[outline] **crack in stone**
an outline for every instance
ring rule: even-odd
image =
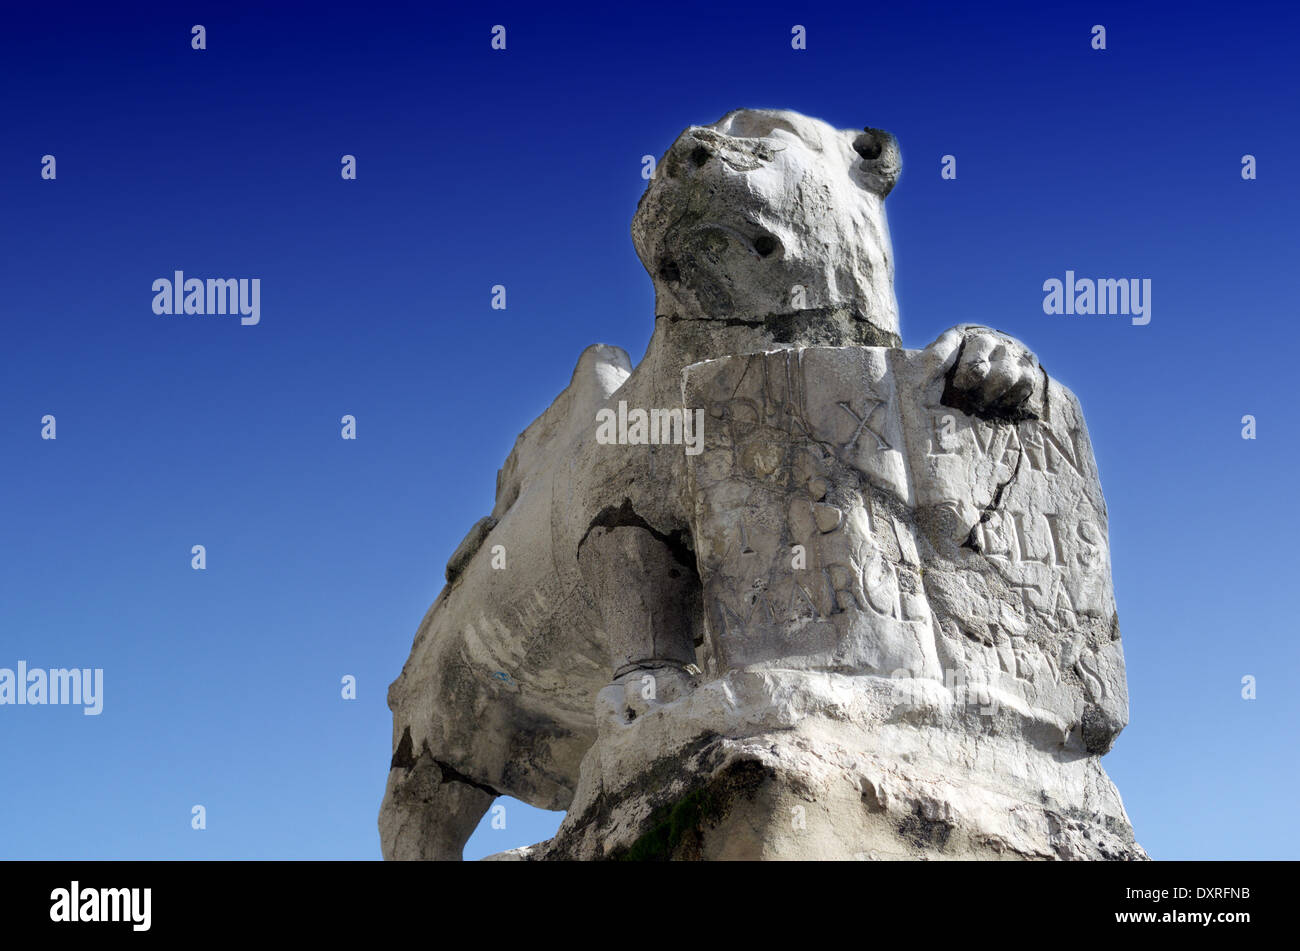
[[[432,756],[427,743],[422,746],[421,758],[427,755],[438,768],[441,774],[440,783],[458,782],[476,788],[494,797],[503,795],[491,786],[474,780],[457,770],[449,764]],[[400,768],[409,770],[415,767],[419,761],[414,754],[414,748],[409,725],[404,731],[390,763],[390,770]]]
[[[434,758],[433,762],[439,769],[441,773],[441,783],[457,782],[465,784],[480,790],[494,797],[498,797],[503,794],[489,785],[478,782],[455,769],[444,761]]]
[[[1017,460],[1012,472],[1008,479],[998,485],[990,502],[984,508],[978,521],[972,527],[965,541],[962,542],[960,547],[968,549],[977,553],[982,553],[976,538],[976,533],[979,525],[987,522],[998,509],[1001,503],[1004,492],[1016,478],[1020,469],[1025,454],[1023,449],[1017,452]]]

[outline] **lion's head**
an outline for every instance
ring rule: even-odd
[[[827,124],[787,110],[735,110],[713,124],[687,128],[664,155],[631,223],[634,243],[656,289],[656,315],[682,319],[813,320],[832,311],[848,314],[892,335],[898,333],[892,254],[883,201],[897,180],[901,165],[894,136],[879,130],[838,130]]]

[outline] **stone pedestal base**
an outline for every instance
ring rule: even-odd
[[[683,675],[648,680],[632,676],[603,690],[598,701],[600,737],[584,761],[575,800],[554,840],[497,858],[547,859],[712,860],[795,859],[831,860],[914,859],[1145,859],[1114,786],[1079,737],[1022,701],[985,692],[969,696],[937,682],[785,670],[739,671],[698,686]]]

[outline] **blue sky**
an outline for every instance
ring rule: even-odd
[[[843,127],[880,126],[899,136],[905,171],[889,201],[904,344],[918,348],[957,322],[985,322],[1024,340],[1083,403],[1109,506],[1113,572],[1129,672],[1131,723],[1106,761],[1147,851],[1160,858],[1300,858],[1293,810],[1300,714],[1294,617],[1296,431],[1292,339],[1297,210],[1294,35],[1300,16],[1277,5],[835,5],[773,4],[444,8],[221,3],[12,9],[0,42],[6,92],[0,154],[0,317],[0,665],[103,667],[104,714],[85,718],[76,707],[0,707],[0,858],[378,858],[375,822],[391,749],[386,695],[464,530],[492,507],[495,474],[518,433],[566,383],[582,347],[601,340],[640,356],[652,330],[653,294],[628,237],[645,154],[661,155],[680,130],[740,106],[793,108]],[[180,268],[195,277],[260,277],[262,322],[154,316],[151,282]],[[1150,278],[1153,321],[1044,315],[1042,283],[1070,269],[1082,276]],[[549,836],[559,817],[510,804],[506,830],[480,829],[465,853],[472,858]],[[1241,155],[1257,156],[1258,181],[1241,180]],[[339,439],[341,415],[357,417],[358,440]],[[339,178],[341,155],[357,156],[357,181]],[[807,26],[808,50],[790,49],[791,25]],[[507,51],[488,48],[496,23],[507,26]],[[189,48],[194,23],[207,26],[207,50]],[[1092,25],[1107,26],[1107,50],[1090,49]],[[957,180],[940,179],[942,155],[957,156]],[[1242,415],[1258,417],[1258,439],[1241,439]],[[192,545],[207,547],[207,570],[190,569]],[[488,307],[496,283],[508,288],[506,311]],[[340,677],[357,677],[357,700],[340,698]],[[56,415],[57,440],[39,438],[43,415]],[[56,156],[57,180],[40,179],[42,155]],[[207,807],[207,829],[190,829],[192,805]],[[1257,700],[1240,698],[1244,675],[1258,678]]]

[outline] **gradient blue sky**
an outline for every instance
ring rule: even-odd
[[[1105,762],[1153,858],[1299,858],[1295,615],[1297,423],[1293,407],[1297,188],[1295,13],[1279,5],[966,5],[753,3],[446,8],[432,4],[222,4],[11,6],[0,39],[4,97],[0,158],[0,665],[104,667],[105,713],[94,719],[71,707],[0,707],[0,858],[378,858],[376,819],[391,750],[386,695],[464,529],[492,508],[495,474],[519,432],[566,383],[582,347],[601,340],[640,356],[652,330],[652,289],[628,238],[644,154],[661,155],[681,129],[743,106],[794,108],[844,127],[882,126],[901,139],[904,177],[888,200],[905,345],[921,347],[955,322],[985,322],[1021,338],[1083,402],[1109,505],[1114,580],[1128,664],[1132,721]],[[262,278],[262,322],[154,316],[150,283],[178,268],[192,276]],[[1041,283],[1069,268],[1083,276],[1151,278],[1153,321],[1043,315]],[[506,830],[479,829],[467,858],[548,837],[559,817],[510,804]],[[340,180],[342,154],[358,156],[358,181]],[[1258,156],[1259,180],[1240,179],[1242,154]],[[359,439],[340,440],[339,417],[356,415]],[[508,26],[508,50],[488,49],[495,23]],[[508,310],[489,309],[489,289],[507,285]],[[208,570],[190,570],[191,545],[207,546]],[[190,50],[192,24],[207,26],[208,50]],[[38,438],[45,413],[58,417],[57,441]],[[807,26],[808,50],[790,49],[792,24]],[[1108,27],[1108,50],[1089,48],[1094,23]],[[39,178],[44,153],[58,157],[57,181]],[[358,700],[340,699],[342,675],[358,677]],[[944,153],[957,156],[958,180],[940,180]],[[1258,440],[1239,437],[1245,413],[1258,416]],[[208,829],[190,830],[194,803],[207,806]],[[1241,700],[1240,679],[1258,677],[1258,700]]]

